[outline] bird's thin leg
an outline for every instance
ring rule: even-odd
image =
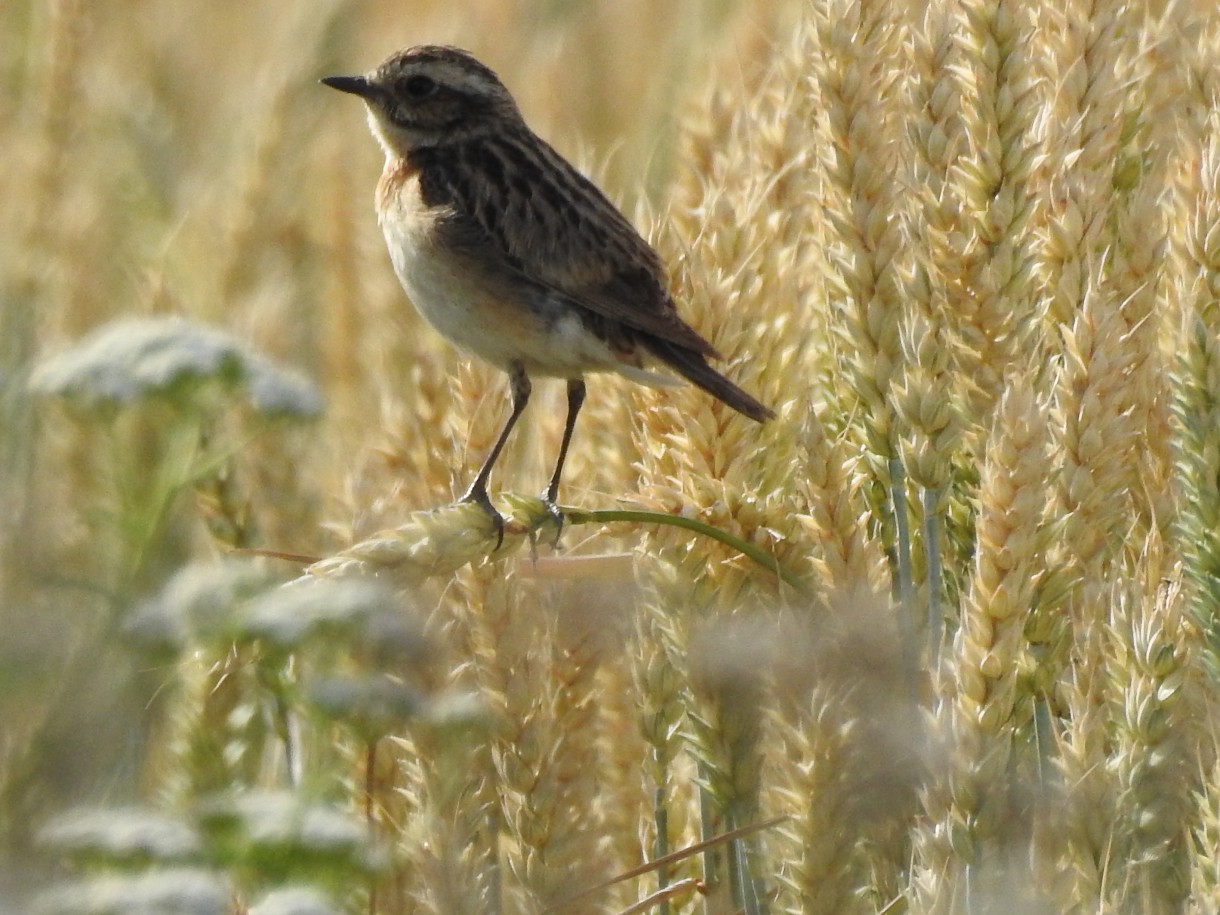
[[[584,401],[586,393],[586,386],[582,378],[568,379],[567,390],[568,408],[566,422],[556,465],[550,482],[543,496],[543,501],[548,511],[555,520],[561,530],[563,517],[556,504],[561,476],[577,418]],[[558,530],[555,538],[558,542]]]
[[[488,495],[487,489],[492,469],[508,438],[511,431],[527,404],[531,391],[531,383],[522,366],[515,365],[510,368],[510,383],[511,411],[494,445],[481,466],[474,480],[459,501],[473,502],[481,506],[492,521],[497,531],[497,549],[501,545],[503,538],[504,518],[493,506]]]

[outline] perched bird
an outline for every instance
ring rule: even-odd
[[[584,373],[611,371],[652,386],[674,382],[646,366],[660,362],[752,420],[763,421],[773,412],[708,365],[715,349],[678,316],[659,256],[597,188],[528,127],[511,95],[494,72],[462,49],[421,45],[394,54],[369,74],[324,78],[323,84],[364,99],[371,127],[387,158],[376,192],[376,209],[397,277],[415,307],[449,341],[509,373],[512,408],[499,436],[463,497],[485,509],[502,537],[503,519],[490,502],[487,489],[491,470],[531,393],[531,375],[567,379],[568,412],[557,463],[542,500],[559,523],[563,521],[556,504],[562,470],[579,410],[585,398]]]

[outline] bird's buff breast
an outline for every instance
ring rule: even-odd
[[[533,374],[575,378],[586,372],[618,368],[618,361],[603,343],[587,331],[577,315],[555,315],[551,303],[522,301],[507,282],[437,244],[434,230],[436,213],[427,209],[420,198],[417,183],[409,180],[398,188],[398,193],[379,199],[380,220],[395,273],[414,306],[433,327],[453,344],[504,370],[517,363]]]

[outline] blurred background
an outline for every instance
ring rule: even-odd
[[[629,213],[660,205],[676,168],[675,142],[682,113],[706,92],[713,66],[720,80],[739,81],[798,4],[767,0],[621,0],[598,2],[543,0],[236,2],[14,0],[0,6],[0,195],[4,202],[5,240],[0,250],[0,791],[0,899],[11,898],[28,844],[30,826],[50,811],[86,800],[120,801],[139,792],[139,727],[159,672],[138,670],[113,632],[118,609],[140,601],[186,559],[219,550],[198,524],[163,506],[157,510],[155,550],[130,530],[134,520],[111,502],[116,489],[153,487],[161,432],[148,417],[98,427],[33,400],[26,385],[32,366],[118,316],[183,314],[219,328],[315,380],[328,402],[326,414],[306,435],[281,430],[258,438],[239,494],[220,481],[212,517],[229,528],[222,540],[321,554],[401,515],[385,441],[390,428],[419,447],[445,452],[444,406],[411,403],[422,387],[445,388],[457,360],[411,313],[392,274],[371,206],[381,153],[366,130],[363,107],[318,85],[319,77],[368,70],[393,51],[419,42],[462,45],[500,73],[536,131],[593,175]],[[436,493],[405,496],[411,509],[446,500],[444,480]],[[460,477],[468,455],[434,456]],[[493,425],[501,402],[493,386],[488,408]]]

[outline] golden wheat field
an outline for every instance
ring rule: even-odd
[[[182,915],[641,913],[1217,913],[1220,903],[1220,14],[1209,0],[618,0],[216,2],[13,0],[0,6],[0,191],[6,227],[0,253],[0,913]],[[561,495],[567,518],[560,537],[538,498],[562,433],[562,385],[543,382],[497,468],[492,497],[511,522],[501,545],[479,507],[453,502],[492,443],[506,410],[504,375],[455,352],[411,310],[391,270],[371,202],[382,161],[357,103],[317,85],[415,43],[457,43],[497,70],[535,130],[596,179],[662,253],[680,311],[726,358],[717,366],[778,413],[758,426],[692,387],[658,389],[592,376]]]

